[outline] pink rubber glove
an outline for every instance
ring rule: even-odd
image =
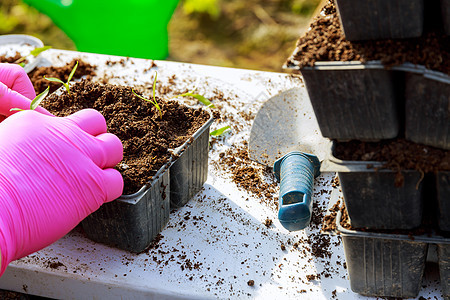
[[[8,116],[12,115],[15,111],[11,112],[10,109],[13,108],[29,109],[31,101],[34,99],[36,95],[32,84],[27,74],[21,66],[14,64],[0,63],[0,122]],[[48,111],[41,107],[39,107],[35,110],[42,113],[50,115]]]
[[[100,113],[92,109],[86,109],[67,117],[48,116],[34,111],[21,111],[5,119],[0,125],[0,240],[1,262],[0,277],[10,262],[35,252],[53,243],[74,228],[79,222],[106,202],[114,200],[122,194],[123,182],[121,174],[113,168],[123,157],[123,148],[121,142],[115,135],[108,133],[105,120]]]

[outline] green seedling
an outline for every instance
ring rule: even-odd
[[[210,100],[203,96],[199,94],[195,94],[195,89],[192,90],[192,91],[175,96],[176,97],[193,97],[197,99],[198,101],[211,108],[215,108],[215,107],[210,101]]]
[[[69,75],[67,82],[63,82],[63,81],[57,78],[51,77],[48,78],[44,76],[44,80],[45,79],[52,82],[57,82],[63,84],[67,91],[69,95],[71,94],[70,89],[70,88],[69,84],[72,78],[73,77],[78,65],[78,61],[77,60],[76,64]]]
[[[30,106],[30,110],[35,110],[39,105],[45,98],[48,94],[50,89],[50,87],[48,86],[45,91],[36,96],[31,102]],[[10,111],[23,111],[23,109],[17,108],[11,108]]]
[[[155,94],[157,75],[156,71],[155,73],[155,77],[153,83],[153,91],[152,89],[153,96],[153,100],[147,99],[139,95],[132,89],[132,93],[139,98],[146,101],[151,103],[155,106],[158,111],[160,115],[161,120],[162,118],[162,112],[160,107],[156,100]]]
[[[230,130],[231,128],[230,126],[226,126],[215,130],[211,132],[210,131],[210,136],[218,137],[224,134]]]
[[[24,61],[29,57],[31,56],[36,57],[41,53],[53,47],[49,46],[43,46],[45,47],[41,47],[33,49],[29,54],[20,58],[14,62],[14,63],[18,64],[23,67],[25,66],[25,65]]]

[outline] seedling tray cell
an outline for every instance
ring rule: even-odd
[[[450,77],[442,73],[428,70],[424,70],[423,73],[418,73],[414,70],[406,73],[405,112],[405,137],[414,142],[449,150],[450,150],[450,115],[449,111],[450,103]]]
[[[199,192],[206,181],[208,170],[209,134],[210,127],[213,122],[213,116],[194,134],[190,140],[175,150],[175,153],[179,155],[175,162],[170,166],[170,196],[171,208],[176,208],[184,206],[195,194]]]
[[[396,172],[389,170],[374,169],[382,167],[382,163],[378,162],[354,161],[342,161],[332,156],[331,160],[341,167],[338,175],[348,213],[352,226],[356,228],[381,229],[411,229],[420,226],[422,219],[423,207],[421,174],[417,171],[401,171],[405,181],[401,187],[395,187]]]
[[[385,69],[380,62],[369,62],[365,64],[358,62],[319,62],[313,67],[306,67],[301,70],[316,117],[323,136],[333,139],[342,140],[356,139],[370,141],[393,138],[397,136],[399,129],[399,124],[395,83],[395,72]]]
[[[347,40],[352,41],[367,40],[408,38],[417,37],[422,36],[424,19],[424,0],[382,0],[372,1],[350,0],[336,0],[336,3],[344,33]]]
[[[169,219],[170,205],[170,191],[169,162],[160,169],[150,183],[141,188],[137,193],[130,195],[124,195],[117,199],[109,203],[104,204],[95,212],[82,221],[83,228],[87,235],[91,240],[109,245],[125,250],[133,252],[142,252],[149,246],[154,238],[160,233],[167,223]]]

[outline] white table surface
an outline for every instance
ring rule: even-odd
[[[230,172],[216,167],[219,160],[219,153],[248,139],[252,121],[246,121],[238,112],[255,113],[264,101],[279,92],[295,87],[301,87],[305,102],[310,103],[301,77],[285,74],[161,61],[156,61],[157,66],[150,70],[151,60],[132,59],[110,66],[105,65],[106,60],[119,61],[124,58],[59,50],[50,50],[43,53],[42,65],[62,65],[74,58],[79,58],[98,66],[97,78],[108,78],[109,82],[128,85],[146,83],[149,87],[155,69],[158,73],[158,78],[163,84],[175,73],[177,89],[197,87],[197,92],[212,98],[222,90],[226,101],[213,100],[220,104],[221,111],[235,119],[221,123],[214,123],[212,129],[230,125],[234,130],[223,140],[215,144],[211,151],[208,179],[203,190],[182,208],[171,212],[168,226],[163,230],[159,248],[138,255],[92,242],[79,231],[72,232],[50,246],[36,253],[10,264],[0,282],[0,288],[54,298],[73,299],[165,299],[180,298],[193,299],[204,298],[237,299],[371,299],[351,292],[347,272],[344,267],[345,257],[339,237],[331,237],[328,249],[331,253],[331,258],[318,258],[311,254],[308,237],[317,242],[320,235],[318,227],[296,232],[287,232],[276,219],[277,213],[273,205],[266,204],[231,181]],[[334,173],[324,173],[315,182],[314,199],[324,210],[328,202]],[[431,272],[426,274],[420,296],[427,298],[441,298],[438,273]],[[275,222],[269,229],[263,223],[268,217]],[[309,275],[321,274],[320,279],[308,280]],[[312,109],[308,103],[307,113],[313,118]],[[189,263],[197,264],[198,268],[189,268]],[[56,262],[62,263],[59,267],[49,266]],[[253,286],[247,285],[250,280],[255,281]],[[299,242],[298,248],[294,247],[294,242]],[[318,131],[317,125],[310,130]],[[281,243],[287,247],[282,251]]]

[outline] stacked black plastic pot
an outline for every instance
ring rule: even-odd
[[[143,251],[150,246],[155,237],[163,230],[169,219],[170,209],[182,207],[201,189],[207,178],[208,168],[209,136],[209,130],[213,120],[212,114],[210,119],[187,141],[181,146],[173,151],[176,158],[170,160],[158,171],[151,181],[146,184],[137,192],[131,195],[124,195],[112,202],[104,204],[95,212],[82,221],[82,226],[88,237],[94,241],[110,245],[125,250],[138,253]]]
[[[344,167],[338,173],[346,207],[352,227],[384,231],[376,235],[356,230],[340,230],[343,238],[351,287],[354,292],[364,295],[408,298],[417,296],[420,290],[429,244],[438,244],[442,292],[445,297],[450,297],[450,239],[437,234],[425,239],[411,239],[408,235],[388,234],[389,230],[409,230],[422,226],[424,206],[432,202],[438,202],[438,208],[432,218],[439,219],[437,230],[450,232],[450,171],[431,174],[424,181],[420,172],[413,170],[403,171],[404,183],[401,187],[395,187],[395,172],[388,170],[377,170],[384,164],[379,162],[343,161],[333,157],[334,163]],[[389,69],[377,61],[363,63],[355,61],[349,62],[324,61],[300,69],[323,136],[338,141],[358,140],[376,142],[401,136],[413,142],[443,149],[450,150],[450,79],[448,75],[427,69],[422,66],[406,63]],[[350,41],[411,38],[421,36],[424,29],[424,0],[335,0],[341,23],[346,39]],[[441,0],[440,7],[443,31],[449,34],[450,12],[450,0]]]

